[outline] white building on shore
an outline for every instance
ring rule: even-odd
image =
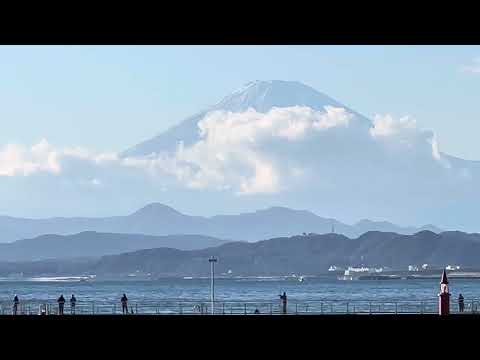
[[[460,270],[460,266],[456,265],[448,265],[446,268],[446,270]]]

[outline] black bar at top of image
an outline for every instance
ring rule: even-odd
[[[133,9],[120,16],[111,9],[104,15],[95,10],[84,16],[78,10],[63,14],[52,14],[51,19],[37,17],[23,17],[21,22],[14,18],[5,18],[0,25],[0,44],[57,44],[140,45],[147,44],[192,45],[317,45],[368,45],[379,45],[480,44],[480,29],[475,11],[463,7],[460,12],[454,7],[445,8],[439,5],[422,9],[420,4],[409,8],[388,3],[383,6],[384,13],[377,12],[378,8],[364,4],[350,4],[346,2],[335,8],[319,3],[317,8],[303,7],[298,4],[291,4],[286,8],[279,5],[261,9],[257,6],[248,8],[246,4],[239,4],[231,9],[198,10],[186,4],[183,11],[164,8],[143,12]],[[442,17],[437,13],[443,11]]]

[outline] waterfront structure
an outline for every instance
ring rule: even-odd
[[[456,265],[448,265],[446,268],[446,270],[460,270],[460,266]]]
[[[446,271],[444,268],[442,275],[440,285],[439,304],[439,315],[448,315],[449,313],[450,301],[450,295],[448,285],[448,280],[447,276]]]
[[[369,272],[370,270],[370,268],[366,267],[355,267],[349,266],[347,270],[351,272]]]

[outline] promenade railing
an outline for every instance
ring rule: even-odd
[[[317,315],[346,314],[438,314],[438,298],[421,300],[307,300],[301,300],[289,299],[287,303],[287,314]],[[207,315],[211,313],[211,304],[209,300],[177,300],[145,301],[129,301],[128,306],[128,314],[160,315],[164,314],[179,315]],[[259,314],[268,315],[275,315],[282,314],[282,305],[280,301],[223,301],[219,300],[214,303],[214,313],[218,315],[254,315],[257,310]],[[68,302],[64,307],[64,314],[69,315],[73,313],[77,315],[102,315],[123,314],[121,303],[89,301],[78,301],[73,310]],[[50,315],[59,314],[59,305],[54,301],[26,300],[20,302],[17,308],[17,315],[37,315],[43,313]],[[465,300],[464,313],[480,313],[480,299]],[[13,306],[11,302],[1,301],[0,306],[0,315],[13,315]],[[459,313],[459,303],[454,299],[450,305],[450,313]]]

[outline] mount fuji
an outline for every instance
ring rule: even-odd
[[[119,153],[98,154],[80,149],[57,149],[44,140],[30,149],[11,146],[0,153],[0,196],[0,213],[32,218],[59,217],[105,217],[113,213],[126,213],[152,202],[170,204],[183,213],[199,216],[228,215],[251,212],[255,209],[281,208],[304,209],[324,217],[352,224],[363,218],[376,222],[386,221],[406,227],[417,228],[431,223],[446,230],[478,231],[480,162],[456,158],[441,151],[441,141],[433,131],[422,129],[412,117],[396,119],[387,113],[368,116],[300,82],[275,80],[251,82],[211,106],[184,120],[161,134]],[[287,217],[283,221],[297,221],[292,217]]]
[[[372,125],[370,120],[334,99],[306,85],[296,81],[284,81],[280,80],[262,81],[257,80],[247,84],[225,97],[216,104],[188,118],[161,134],[138,144],[123,152],[123,157],[132,157],[148,155],[165,151],[172,151],[180,142],[188,146],[193,144],[200,139],[198,125],[208,112],[221,110],[232,112],[243,112],[251,108],[259,112],[264,113],[276,107],[280,108],[296,106],[305,106],[322,112],[326,106],[341,107],[356,115],[362,125],[368,127]]]
[[[407,117],[397,120],[388,115],[378,115],[370,119],[336,100],[300,82],[275,80],[251,82],[224,98],[216,104],[188,118],[161,134],[130,148],[121,155],[125,158],[166,156],[174,153],[177,178],[189,184],[184,196],[170,187],[172,201],[178,200],[184,208],[189,208],[185,201],[191,200],[193,193],[199,204],[205,203],[219,210],[228,206],[240,210],[267,207],[274,205],[296,208],[306,208],[325,215],[351,221],[360,218],[370,218],[408,224],[434,223],[442,227],[477,231],[476,214],[480,198],[477,186],[480,175],[480,162],[460,159],[441,152],[434,132],[419,128],[415,120]]]

